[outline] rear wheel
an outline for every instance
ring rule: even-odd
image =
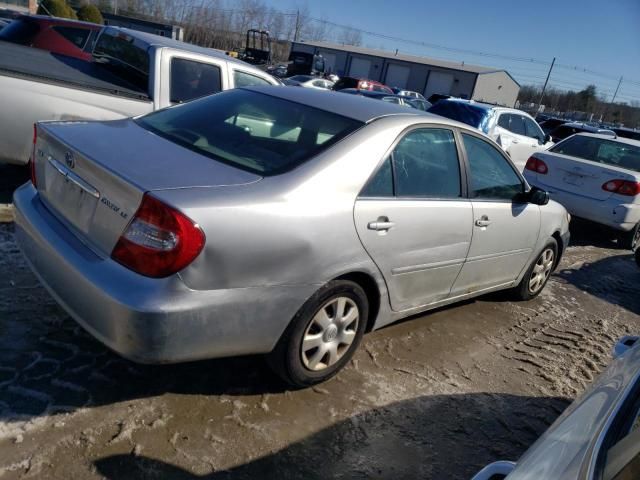
[[[551,239],[543,249],[539,255],[529,268],[518,286],[513,291],[515,298],[522,300],[528,300],[534,298],[542,291],[548,280],[552,272],[557,260],[558,250],[558,246],[555,239]]]
[[[359,285],[350,281],[338,280],[330,282],[313,295],[298,312],[269,357],[269,363],[276,373],[290,384],[299,387],[305,387],[327,380],[338,372],[352,357],[360,342],[365,330],[368,316],[368,301],[365,293]]]
[[[640,246],[640,223],[638,223],[631,231],[627,232],[620,232],[618,236],[618,243],[621,248],[626,249],[634,250]]]

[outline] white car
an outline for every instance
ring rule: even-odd
[[[283,84],[290,86],[300,86],[310,88],[320,89],[327,90],[331,90],[335,82],[326,79],[308,75],[296,75],[283,80]]]
[[[533,118],[523,111],[511,108],[501,107],[463,99],[443,99],[434,104],[429,110],[429,112],[466,123],[482,131],[499,144],[510,156],[513,162],[519,170],[523,170],[528,159],[533,153],[545,150],[553,145],[549,135],[545,134],[541,128]]]
[[[640,141],[621,137],[613,138],[608,135],[581,133],[572,136],[560,142],[547,151],[535,153],[527,162],[524,174],[529,183],[550,192],[551,198],[561,203],[572,215],[612,228],[617,232],[619,242],[623,247],[633,249],[640,245]]]

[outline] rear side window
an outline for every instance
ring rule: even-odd
[[[549,151],[583,159],[640,172],[640,147],[635,146],[620,142],[581,135],[577,135],[566,140],[552,147]]]
[[[400,140],[390,156],[361,192],[360,197],[386,197],[393,196],[409,198],[457,198],[461,196],[461,183],[459,162],[453,132],[445,129],[417,129],[410,132]]]
[[[35,23],[23,20],[24,19],[15,19],[0,31],[0,39],[14,43],[25,45],[30,45],[33,41],[34,38],[39,31],[39,26]]]
[[[94,49],[93,56],[98,63],[143,91],[148,92],[149,74],[149,64],[148,45],[141,41],[123,32],[104,31],[100,36]]]
[[[60,26],[55,26],[51,28],[73,44],[80,49],[84,48],[86,44],[91,32],[89,29],[79,28]]]
[[[524,192],[523,182],[506,159],[497,149],[487,142],[475,136],[463,134],[464,143],[470,168],[471,188],[472,198],[514,201],[519,194]]]
[[[362,126],[361,122],[298,103],[243,89],[234,89],[193,101],[177,108],[164,109],[139,118],[135,121],[143,127],[175,143],[207,157],[261,175],[273,175],[290,170],[310,159]]]
[[[221,81],[221,71],[219,67],[214,65],[194,61],[181,58],[172,58],[170,66],[170,101],[173,103],[180,103],[189,101],[204,96],[220,92],[222,90]]]
[[[236,88],[244,87],[257,86],[272,85],[267,80],[256,75],[253,75],[242,71],[234,70],[234,84]]]

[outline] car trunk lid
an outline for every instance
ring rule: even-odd
[[[625,169],[552,152],[536,153],[536,157],[544,161],[548,168],[548,172],[545,176],[538,174],[538,178],[549,187],[579,195],[592,199],[603,201],[611,197],[612,193],[601,188],[606,182],[616,179],[635,181],[637,176]]]
[[[139,127],[129,119],[110,122],[66,123],[51,122],[38,125],[34,159],[37,174],[37,187],[42,201],[64,224],[97,253],[108,256],[139,206],[145,192],[169,189],[230,186],[250,183],[260,180],[260,176],[226,165],[188,150]]]

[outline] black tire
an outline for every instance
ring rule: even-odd
[[[512,290],[513,297],[518,300],[529,300],[538,296],[545,286],[558,261],[558,245],[556,240],[552,238],[548,242],[532,263],[523,277],[519,285]],[[532,290],[530,287],[530,282],[533,281],[534,270],[541,260],[544,264],[543,258],[550,249],[553,253],[552,264],[549,270],[544,270],[545,277],[540,284],[536,284],[536,288]]]
[[[328,283],[315,293],[301,308],[294,317],[274,349],[268,356],[268,363],[275,372],[290,385],[297,387],[307,387],[324,381],[335,375],[351,359],[361,340],[367,325],[369,308],[367,297],[363,289],[356,283],[344,280],[336,280]],[[316,362],[317,371],[310,368],[313,359],[322,354],[321,350],[330,345],[332,351],[334,343],[338,360],[331,364],[332,356],[329,351]],[[309,348],[303,352],[303,339],[318,336],[322,339],[321,346]],[[343,312],[350,312],[342,317],[351,323],[342,328],[343,323],[337,320],[338,299],[344,299]],[[322,329],[315,319],[327,317],[334,326]],[[346,317],[353,315],[353,307],[356,306],[357,324],[353,325],[353,321]],[[343,334],[353,341],[347,345],[340,343]],[[330,312],[336,312],[332,321]]]
[[[629,250],[634,250],[640,246],[640,223],[638,223],[631,231],[627,232],[620,232],[618,235],[618,244],[621,248]]]

